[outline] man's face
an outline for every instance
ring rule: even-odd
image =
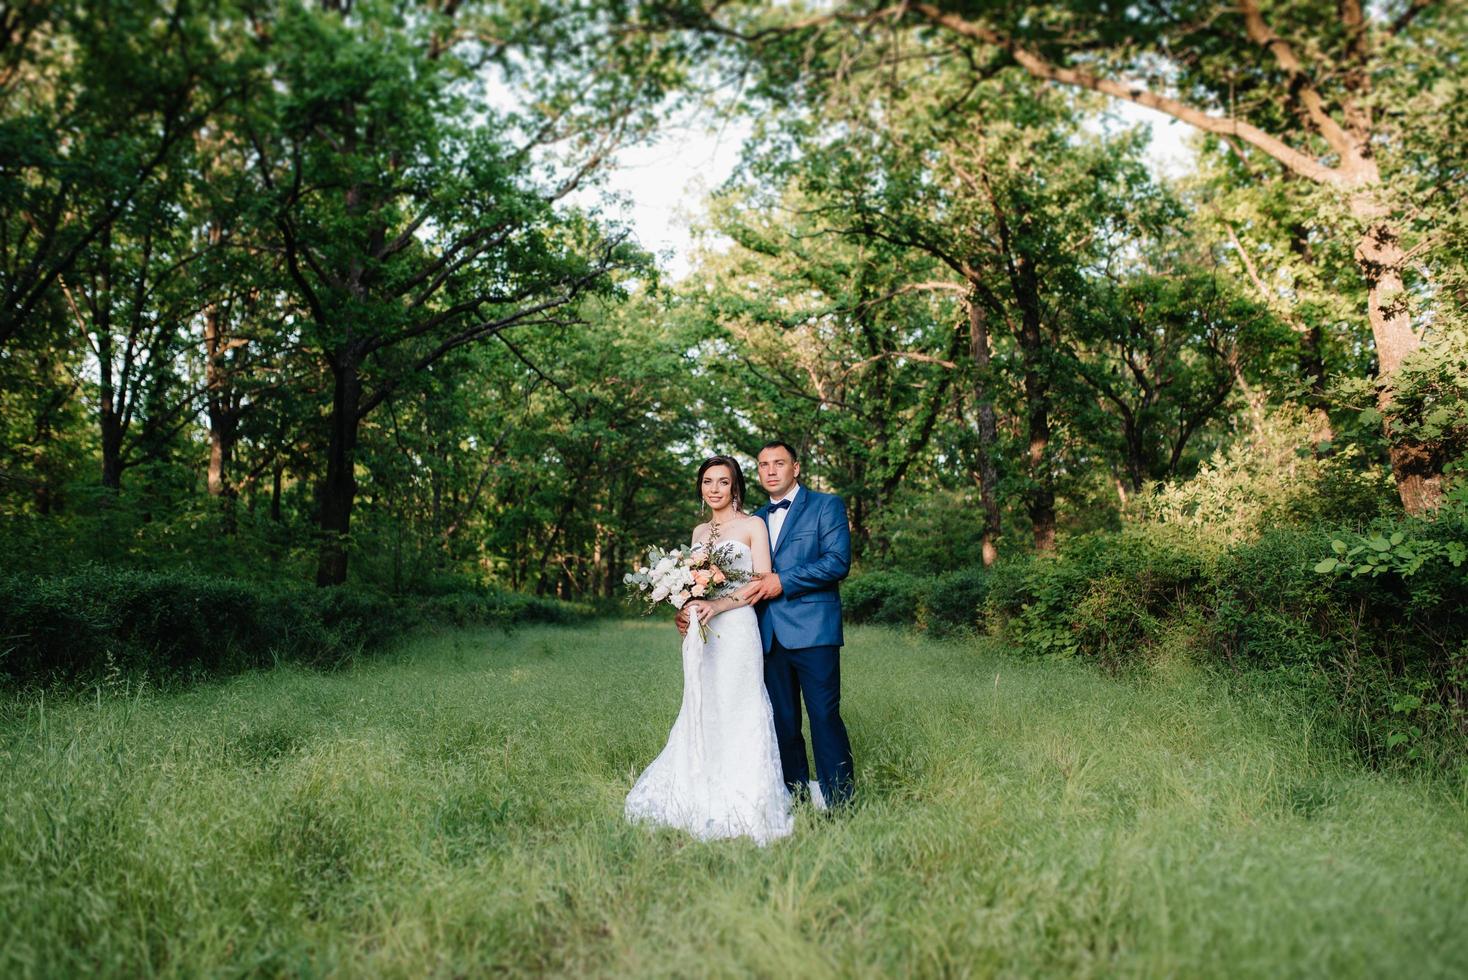
[[[762,451],[757,458],[757,466],[761,483],[772,499],[782,498],[795,483],[800,473],[800,464],[794,461],[789,452],[781,447],[772,447]]]

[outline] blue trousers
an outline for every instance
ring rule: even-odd
[[[802,736],[801,695],[809,718],[811,740],[817,776],[825,801],[833,806],[846,802],[851,797],[854,787],[854,768],[848,734],[839,713],[840,691],[840,646],[824,646],[788,649],[775,637],[764,662],[765,684],[771,700],[775,727],[785,781],[792,790],[803,789],[810,780],[805,743]]]

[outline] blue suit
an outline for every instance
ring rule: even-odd
[[[850,568],[850,536],[844,502],[838,496],[815,492],[801,486],[787,514],[772,553],[772,567],[781,580],[783,594],[756,607],[765,655],[765,682],[771,699],[785,780],[792,789],[803,788],[810,779],[802,730],[801,701],[809,715],[812,749],[823,797],[833,806],[851,798],[854,771],[849,740],[840,712],[840,648],[843,637],[838,585]],[[769,524],[769,505],[755,513]]]

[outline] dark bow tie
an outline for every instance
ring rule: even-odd
[[[786,499],[770,505],[769,506],[768,512],[772,514],[776,511],[784,509],[788,509],[791,505],[790,499]]]

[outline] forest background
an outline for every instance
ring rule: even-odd
[[[1459,476],[1468,448],[1468,95],[1463,4],[1245,1],[1237,5],[577,2],[3,2],[0,24],[0,672],[23,687],[140,673],[166,681],[295,658],[330,667],[421,622],[568,620],[613,611],[641,548],[681,541],[696,518],[693,470],[713,450],[749,458],[772,436],[799,447],[805,482],[848,500],[856,568],[843,593],[850,618],[945,633],[995,632],[1017,653],[1088,658],[1113,671],[1178,657],[1282,680],[1370,761],[1468,776],[1468,485]],[[672,279],[634,238],[607,181],[620,156],[687,111],[741,121],[749,133],[736,173],[708,196],[686,275]],[[1096,123],[1121,100],[1163,112],[1197,133],[1188,171],[1163,177],[1146,164],[1146,130]]]

